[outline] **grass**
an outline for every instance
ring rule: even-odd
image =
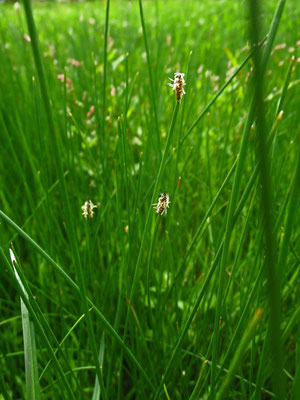
[[[75,4],[33,3],[33,14],[28,0],[18,10],[6,4],[0,6],[0,125],[1,144],[0,239],[1,254],[0,283],[1,338],[0,357],[0,399],[42,398],[83,399],[236,399],[299,398],[299,182],[300,167],[299,138],[299,40],[296,27],[299,22],[300,8],[292,2],[266,0],[261,8],[254,2],[220,1],[109,1]],[[186,93],[179,104],[168,83],[176,71],[186,73]],[[171,203],[167,215],[156,214],[153,205],[163,191],[169,194]],[[83,219],[81,207],[89,198],[96,206],[93,218]],[[17,261],[11,262],[9,251],[12,242]]]

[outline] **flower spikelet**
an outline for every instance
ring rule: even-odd
[[[97,206],[93,204],[91,200],[89,200],[85,202],[81,208],[82,210],[82,214],[86,220],[88,218],[93,218],[94,214],[94,213],[93,209],[98,207]]]
[[[154,206],[154,208],[158,214],[163,215],[164,213],[167,214],[167,208],[169,208],[170,201],[169,196],[165,191],[164,193],[160,194],[160,196],[157,203],[152,205]]]
[[[178,102],[180,103],[182,98],[185,93],[184,87],[186,84],[184,77],[184,75],[186,74],[177,72],[177,73],[174,74],[174,79],[168,78],[170,79],[172,83],[167,84],[172,87],[176,94],[177,103]]]

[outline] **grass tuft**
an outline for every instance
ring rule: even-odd
[[[0,203],[0,313],[0,389],[3,398],[88,399],[231,399],[298,398],[299,388],[299,176],[300,172],[299,121],[299,41],[296,28],[300,13],[299,5],[282,0],[261,2],[172,0],[51,3],[25,1],[21,4],[5,4],[0,4],[0,156],[1,180]],[[19,259],[12,264],[8,261],[11,242]],[[23,311],[23,322],[20,313],[20,297]]]

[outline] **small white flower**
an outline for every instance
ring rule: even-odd
[[[167,84],[172,87],[176,94],[177,102],[178,100],[179,104],[182,98],[185,93],[184,87],[186,84],[184,77],[184,75],[186,74],[177,72],[177,73],[174,74],[174,79],[168,78],[170,79],[172,83]]]
[[[160,194],[160,196],[157,203],[152,205],[154,206],[154,208],[158,214],[163,215],[164,213],[167,214],[167,208],[169,208],[170,201],[169,196],[165,191],[164,193]]]
[[[86,220],[89,216],[89,218],[93,218],[94,214],[94,213],[93,209],[98,207],[96,206],[98,205],[94,205],[91,200],[89,200],[85,202],[81,208],[82,210],[82,214]]]

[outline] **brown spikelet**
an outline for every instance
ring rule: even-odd
[[[158,214],[163,215],[164,213],[167,214],[167,208],[169,208],[170,201],[169,196],[166,192],[165,192],[160,195],[160,196],[157,203],[152,205],[154,206],[154,208]]]
[[[169,83],[169,86],[171,86],[175,92],[177,101],[178,102],[180,103],[183,96],[184,93],[185,95],[184,85],[185,87],[186,83],[184,79],[184,73],[175,73],[174,75],[174,79],[168,78],[174,83]]]

